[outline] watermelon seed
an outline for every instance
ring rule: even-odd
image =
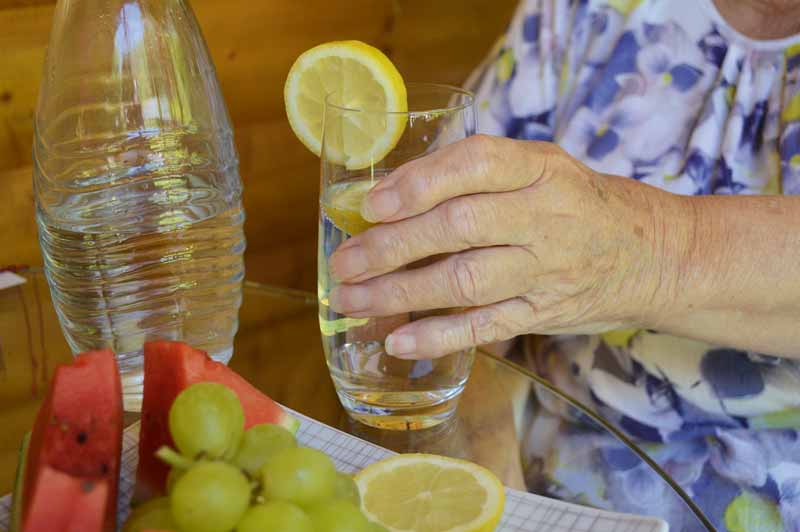
[[[86,433],[82,431],[77,434],[77,435],[76,439],[78,444],[82,445],[86,443],[88,437]]]
[[[94,488],[94,482],[90,481],[84,481],[81,486],[82,490],[86,493],[90,493]]]
[[[106,463],[102,463],[101,466],[101,474],[104,475],[108,474],[108,473],[110,469],[108,464]]]

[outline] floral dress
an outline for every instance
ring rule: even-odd
[[[800,194],[800,36],[762,42],[744,37],[725,22],[711,0],[524,0],[500,43],[474,81],[478,95],[479,129],[485,133],[524,139],[554,141],[595,170],[630,177],[678,194]],[[532,358],[538,371],[585,402],[644,445],[653,458],[681,485],[718,529],[734,532],[800,530],[800,362],[673,337],[653,331],[631,330],[590,337],[553,337]],[[549,476],[560,494],[603,505],[665,517],[675,530],[690,529],[674,510],[648,495],[647,471],[639,461],[621,459],[619,442],[598,440],[598,434],[575,434],[550,457]]]

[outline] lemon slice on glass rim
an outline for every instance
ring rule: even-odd
[[[299,139],[317,156],[321,154],[325,100],[330,95],[330,101],[341,110],[334,119],[341,120],[341,126],[331,127],[326,142],[326,157],[351,169],[365,168],[383,159],[397,144],[406,126],[407,95],[403,78],[389,59],[378,49],[359,41],[350,40],[325,43],[310,49],[299,56],[289,71],[284,90],[285,106],[290,125]],[[345,109],[357,110],[361,112],[343,111]]]
[[[381,524],[392,532],[490,532],[495,529],[502,515],[505,501],[505,492],[502,484],[489,470],[468,461],[426,454],[402,454],[371,464],[355,476],[362,501],[362,509],[368,518]]]

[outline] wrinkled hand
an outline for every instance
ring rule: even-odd
[[[366,219],[382,223],[342,244],[330,258],[331,274],[342,283],[331,294],[331,306],[339,312],[355,317],[384,316],[433,309],[460,308],[464,311],[419,320],[399,327],[386,339],[387,352],[399,357],[439,356],[465,348],[510,338],[525,333],[553,334],[562,333],[586,334],[641,324],[643,312],[654,305],[667,283],[661,262],[665,236],[663,205],[676,197],[635,181],[593,172],[553,144],[504,139],[478,135],[446,147],[426,157],[405,164],[383,179],[368,195],[361,210]],[[445,255],[423,267],[397,269],[420,260]]]

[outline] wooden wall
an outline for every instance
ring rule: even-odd
[[[245,189],[248,278],[307,290],[315,287],[316,200],[318,191],[318,161],[293,137],[285,117],[282,90],[287,70],[299,53],[319,42],[348,38],[364,40],[385,50],[408,80],[460,84],[485,55],[508,22],[517,0],[191,0],[212,54],[234,125]],[[30,157],[33,113],[55,0],[0,0],[0,181],[6,192],[6,202],[0,209],[0,264],[41,264],[33,215]]]

